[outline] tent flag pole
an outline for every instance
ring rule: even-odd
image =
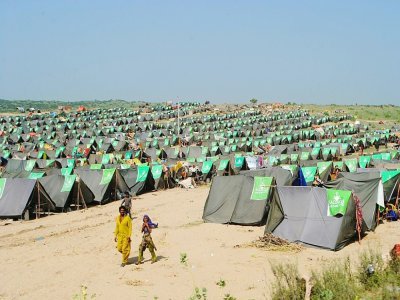
[[[39,183],[38,181],[36,182],[38,197],[38,206],[39,212],[37,212],[37,218],[40,218],[40,205],[41,207],[40,198],[40,192],[39,187]]]
[[[395,206],[397,209],[398,207],[398,201],[400,197],[400,181],[398,181],[398,192],[396,197]]]
[[[79,194],[80,190],[80,181],[79,179],[78,184],[77,196],[77,200],[76,204],[77,206],[76,210],[80,210],[80,192]]]
[[[117,170],[115,170],[115,192],[114,190],[115,202],[117,199],[117,186],[118,182],[117,184],[118,179],[117,174]]]
[[[83,195],[81,189],[80,190],[79,188],[80,198],[82,202],[82,204],[85,210],[87,209],[86,203],[85,203]]]

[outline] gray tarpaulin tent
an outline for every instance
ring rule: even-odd
[[[158,190],[170,188],[174,188],[176,185],[174,181],[171,177],[170,175],[170,171],[167,172],[167,175],[163,170],[163,165],[158,164],[154,164],[151,168],[151,173],[154,180],[154,189]]]
[[[383,187],[379,188],[381,184],[381,177],[379,173],[372,172],[364,173],[351,173],[341,172],[336,180],[326,183],[324,187],[352,191],[359,197],[362,206],[363,222],[364,230],[374,230],[377,225],[377,220],[376,216],[377,210],[377,204],[380,200],[379,197],[382,197],[382,203],[383,201]]]
[[[51,198],[55,204],[56,208],[63,211],[69,208],[70,205],[74,203],[78,204],[83,201],[87,204],[91,203],[94,199],[94,195],[81,179],[79,183],[76,180],[77,175],[59,175],[55,174],[55,175],[46,176],[39,179],[40,182],[47,193]],[[79,198],[77,197],[79,192]]]
[[[33,179],[17,178],[0,178],[0,218],[21,218],[30,219],[36,210],[38,205],[40,204],[39,212],[53,211],[55,208],[54,204],[39,182]]]
[[[26,171],[30,172],[36,165],[36,160],[24,160],[10,159],[7,164],[6,168],[5,173],[13,174],[18,173],[25,171]]]
[[[276,187],[278,197],[273,197],[265,230],[266,233],[272,233],[291,242],[299,242],[309,245],[334,250],[338,250],[342,248],[350,241],[354,238],[356,232],[355,205],[351,199],[348,203],[346,213],[342,216],[328,216],[327,190],[323,188],[305,187]]]
[[[155,182],[151,171],[149,166],[144,165],[140,165],[135,168],[122,169],[118,171],[129,189],[130,193],[134,195],[139,195],[151,191],[155,189]]]
[[[117,192],[123,193],[128,191],[129,189],[122,176],[120,175],[119,170],[113,169],[107,169],[93,170],[81,169],[79,168],[74,171],[79,177],[86,185],[94,195],[94,201],[103,204],[111,201],[116,200],[117,196],[116,197]]]
[[[212,184],[208,197],[206,201],[203,213],[203,220],[207,222],[220,223],[231,223],[245,225],[261,225],[265,223],[268,212],[268,200],[270,199],[273,188],[270,188],[273,182],[273,177],[259,177],[270,179],[269,185],[265,185],[265,194],[260,198],[254,197],[255,185],[255,177],[241,175],[227,177],[223,176],[215,177]]]
[[[269,168],[266,168],[254,170],[250,170],[242,171],[241,170],[240,175],[253,176],[261,176],[274,177],[275,181],[278,186],[292,186],[294,179],[295,179],[289,170],[284,169],[280,167],[273,167]]]

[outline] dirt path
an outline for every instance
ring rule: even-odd
[[[375,233],[371,233],[363,240],[361,245],[354,243],[337,252],[308,248],[299,253],[269,252],[254,248],[234,246],[250,243],[263,233],[264,227],[246,227],[229,225],[208,224],[202,223],[202,211],[208,192],[207,187],[187,191],[179,189],[142,195],[134,204],[134,232],[130,262],[136,261],[140,234],[141,218],[144,213],[148,213],[153,220],[160,223],[160,228],[154,231],[153,238],[158,248],[159,262],[150,265],[148,252],[145,253],[146,262],[139,267],[133,264],[129,265],[124,268],[120,268],[120,254],[116,251],[113,239],[114,221],[119,203],[112,203],[104,206],[94,207],[86,211],[62,214],[27,222],[0,223],[0,299],[71,299],[74,294],[78,293],[82,284],[87,285],[89,294],[95,294],[97,299],[186,299],[191,296],[195,287],[206,287],[209,299],[223,299],[224,295],[229,293],[239,299],[268,299],[270,285],[272,278],[269,261],[296,261],[303,275],[308,276],[311,268],[318,268],[325,263],[348,256],[357,256],[359,251],[368,247],[381,247],[385,255],[395,243],[400,242],[400,223],[390,223],[380,226]],[[187,266],[180,262],[180,253],[187,253]],[[225,280],[226,286],[222,288],[215,284],[220,279]]]

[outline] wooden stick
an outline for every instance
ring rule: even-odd
[[[398,192],[396,197],[395,206],[397,210],[398,208],[398,201],[400,197],[400,181],[398,181]]]
[[[40,218],[40,194],[39,183],[37,180],[36,186],[37,184],[38,199],[39,214],[38,212],[37,214],[37,218]]]
[[[76,210],[80,210],[80,204],[79,206],[80,200],[80,179],[78,182],[77,198],[76,204],[77,206]]]
[[[117,172],[117,168],[115,171],[115,196],[114,194],[115,198],[115,202],[117,199],[117,186],[118,182],[116,181],[118,180],[117,177],[118,179]]]
[[[81,197],[80,198],[82,202],[82,204],[85,210],[87,209],[86,203],[85,203],[83,195],[81,189],[79,189],[79,192]]]

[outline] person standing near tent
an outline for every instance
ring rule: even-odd
[[[128,262],[128,258],[130,253],[131,247],[131,242],[132,224],[131,219],[126,213],[126,209],[123,205],[119,209],[119,215],[116,219],[115,238],[115,242],[117,242],[117,249],[122,255],[122,262],[121,267],[124,267]]]
[[[123,199],[121,203],[121,206],[125,207],[127,215],[132,219],[131,213],[132,203],[132,199],[129,194],[130,193],[126,192]]]
[[[138,265],[143,263],[143,252],[144,252],[146,248],[148,248],[151,254],[152,258],[152,263],[154,263],[157,261],[157,257],[155,253],[155,250],[157,250],[156,246],[155,246],[151,236],[152,229],[158,227],[158,224],[154,224],[151,220],[148,215],[144,215],[143,220],[143,222],[141,230],[142,234],[143,234],[142,241],[139,246],[139,251],[138,260],[136,264]]]
[[[3,172],[5,169],[7,165],[8,161],[6,158],[2,157],[0,157],[0,172]]]

